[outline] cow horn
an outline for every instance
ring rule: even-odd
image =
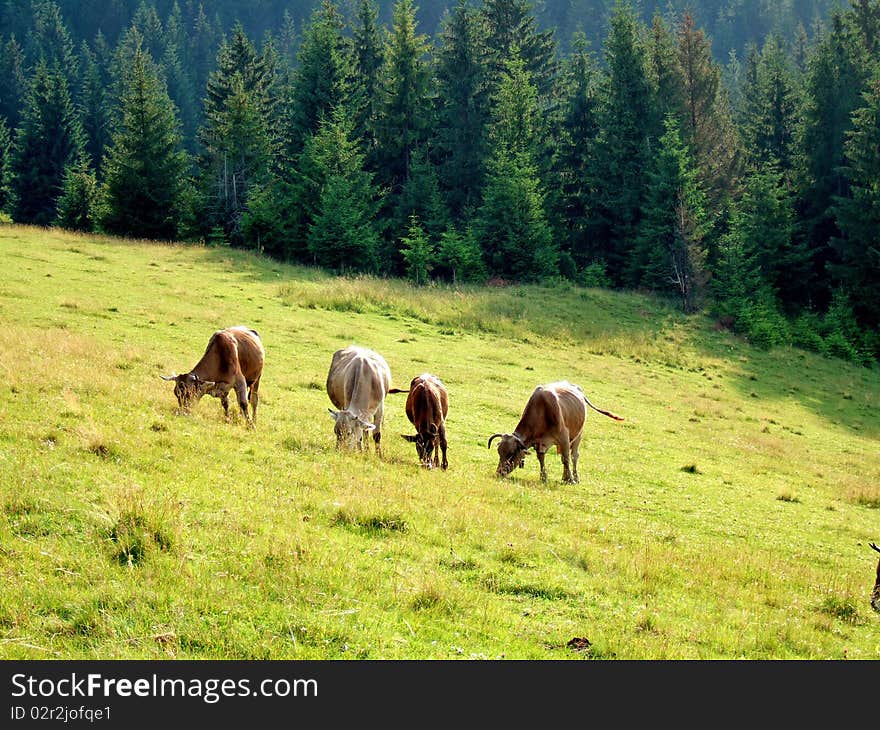
[[[488,441],[487,448],[491,448],[491,444],[494,439],[499,437],[502,438],[504,437],[504,434],[499,433],[495,433],[490,437]]]
[[[162,379],[167,381],[174,380],[177,378],[177,374],[173,372],[172,373],[172,374],[167,376],[165,375],[159,375]]]

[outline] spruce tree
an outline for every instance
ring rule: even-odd
[[[592,176],[591,166],[598,134],[598,97],[597,90],[599,71],[595,60],[589,50],[585,35],[579,34],[575,37],[573,50],[563,67],[562,122],[558,153],[553,177],[558,185],[554,209],[563,249],[572,256],[577,266],[585,266],[590,263],[589,224],[598,183]]]
[[[811,257],[811,274],[802,280],[799,301],[822,312],[830,303],[833,285],[828,268],[838,263],[834,250],[829,244],[831,239],[841,237],[831,208],[835,198],[848,196],[849,181],[846,175],[844,145],[847,132],[852,129],[852,113],[862,102],[861,94],[866,72],[860,61],[859,47],[840,14],[834,13],[829,28],[813,48],[808,61],[800,123],[796,135],[798,151],[796,185],[798,193],[798,211]]]
[[[96,54],[84,43],[82,48],[83,70],[83,78],[80,102],[82,124],[85,138],[85,148],[99,175],[105,149],[109,142],[110,132],[111,103],[108,92],[109,76],[100,67]]]
[[[670,113],[664,123],[665,133],[659,138],[657,151],[648,173],[648,185],[644,209],[633,254],[628,266],[630,284],[664,292],[671,292],[680,297],[685,311],[691,311],[701,293],[700,288],[705,282],[705,254],[701,242],[705,216],[705,197],[700,187],[696,170],[688,150],[681,137],[677,120]]]
[[[418,217],[414,215],[410,219],[410,223],[407,235],[402,238],[401,253],[403,257],[407,276],[418,286],[427,283],[431,272],[434,267],[435,250],[424,229],[419,222]]]
[[[353,137],[353,122],[342,106],[338,108],[320,126],[318,132],[308,139],[302,157],[301,166],[305,191],[300,200],[309,216],[307,247],[316,264],[340,272],[373,271],[377,265],[378,237],[373,224],[377,203],[371,172],[364,171],[364,157]]]
[[[385,49],[377,20],[379,11],[374,0],[360,0],[357,7],[356,23],[352,32],[352,59],[351,105],[354,110],[355,134],[361,141],[366,154],[367,167],[374,170],[381,108],[381,88]]]
[[[470,235],[481,244],[488,267],[493,274],[525,281],[539,280],[558,273],[559,252],[546,216],[544,191],[540,182],[536,161],[537,140],[534,135],[538,127],[537,90],[531,83],[523,61],[514,50],[513,58],[508,61],[493,104],[495,112],[489,136],[490,148],[483,201],[472,222]]]
[[[486,50],[482,40],[485,34],[482,16],[470,7],[465,0],[460,0],[455,8],[442,24],[436,64],[437,89],[437,130],[436,153],[438,161],[440,185],[452,219],[459,223],[464,222],[479,202],[486,151],[486,128],[489,118],[489,98],[485,64]]]
[[[21,125],[17,131],[13,161],[14,190],[13,218],[20,222],[48,226],[56,219],[57,201],[62,192],[65,169],[81,159],[84,150],[82,129],[68,90],[67,77],[56,68],[41,61],[36,66],[28,91]]]
[[[235,25],[232,36],[219,50],[217,68],[209,78],[205,103],[205,125],[198,131],[202,149],[199,164],[203,232],[215,228],[221,228],[227,240],[238,246],[245,243],[240,221],[254,190],[267,181],[274,150],[273,129],[274,102],[270,92],[275,81],[274,68],[253,46],[240,23]]]
[[[316,132],[322,119],[331,114],[333,109],[346,101],[348,93],[349,60],[346,42],[342,34],[343,24],[338,10],[331,0],[322,0],[320,6],[315,8],[304,31],[302,42],[297,55],[297,66],[284,93],[282,117],[282,134],[284,146],[285,164],[295,165],[307,139]]]
[[[699,174],[701,185],[707,197],[708,212],[712,217],[719,212],[738,172],[740,154],[726,90],[722,87],[720,66],[713,58],[710,43],[702,29],[697,28],[692,15],[686,11],[678,31],[679,61],[684,81],[684,115],[680,120],[683,139],[689,147]]]
[[[25,61],[24,52],[13,35],[4,43],[0,44],[0,117],[5,118],[8,128],[13,131],[20,125],[21,113],[27,89],[27,75],[25,69]]]
[[[640,27],[632,9],[627,3],[617,3],[611,19],[611,27],[603,49],[608,71],[600,88],[599,128],[592,165],[592,178],[599,182],[587,238],[590,242],[590,250],[585,257],[605,264],[607,273],[613,284],[618,286],[624,283],[626,266],[639,222],[651,141],[656,133],[652,91],[646,71],[647,61]]]
[[[487,47],[492,94],[506,71],[505,63],[512,57],[515,47],[542,99],[549,98],[556,76],[556,45],[553,30],[539,30],[533,4],[527,0],[485,0],[481,7],[487,33],[485,41]]]
[[[853,130],[847,133],[845,148],[847,162],[846,173],[850,181],[850,195],[836,198],[833,209],[841,235],[832,241],[840,263],[833,266],[831,272],[838,287],[847,290],[857,318],[862,325],[875,331],[880,330],[880,75],[873,80],[864,96],[866,104],[853,114]]]
[[[180,127],[176,112],[154,62],[140,47],[136,46],[130,66],[121,72],[119,114],[104,162],[106,208],[101,224],[109,232],[122,235],[168,240],[176,237],[186,212],[188,160],[181,146]]]
[[[78,164],[69,166],[65,172],[63,192],[58,202],[58,211],[56,224],[65,229],[77,231],[94,231],[99,211],[99,193],[98,184],[94,173],[83,158]]]

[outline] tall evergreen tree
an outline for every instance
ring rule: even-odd
[[[616,4],[604,50],[608,71],[601,86],[601,102],[592,177],[601,183],[598,188],[588,236],[591,249],[587,258],[606,263],[608,276],[616,286],[623,284],[626,264],[638,225],[646,181],[645,177],[651,141],[655,134],[652,91],[646,72],[646,56],[639,25],[631,6],[622,2]]]
[[[488,267],[494,274],[526,281],[538,280],[558,273],[559,252],[547,219],[544,205],[545,193],[539,179],[535,160],[538,144],[535,133],[538,128],[537,90],[531,83],[528,72],[514,49],[514,55],[506,64],[506,74],[502,77],[493,106],[495,110],[489,137],[490,148],[483,202],[473,220],[470,233],[482,246]]]
[[[347,81],[349,76],[348,53],[345,40],[342,34],[343,22],[336,5],[330,0],[322,0],[320,6],[315,8],[305,29],[297,58],[298,63],[291,81],[285,92],[282,133],[287,164],[295,164],[308,138],[316,132],[322,119],[330,115],[334,109],[345,101],[348,94]]]
[[[378,144],[378,128],[381,111],[381,88],[385,49],[378,22],[378,7],[374,0],[360,0],[357,7],[356,23],[352,32],[352,59],[351,105],[354,110],[355,134],[362,142],[366,155],[366,163],[371,169],[375,169],[376,162],[375,157]]]
[[[27,89],[27,79],[24,52],[13,35],[4,43],[0,44],[0,117],[4,118],[10,130],[16,129],[19,125],[21,117],[21,112]]]
[[[681,120],[682,137],[689,146],[700,177],[701,186],[706,194],[709,215],[718,214],[738,172],[739,152],[726,91],[722,85],[720,65],[713,59],[710,43],[702,29],[697,28],[692,14],[685,12],[678,33],[679,60],[684,79],[684,116]]]
[[[18,222],[48,225],[55,221],[58,199],[62,191],[65,169],[80,160],[83,154],[83,134],[68,88],[67,78],[56,68],[41,60],[36,67],[28,91],[21,125],[17,131],[13,164],[14,180],[14,195],[13,216]]]
[[[556,72],[556,44],[552,30],[539,30],[533,4],[527,0],[484,0],[480,10],[484,16],[487,32],[485,43],[488,50],[490,80],[493,92],[506,72],[506,63],[510,58],[515,47],[542,99],[548,99],[553,86]]]
[[[847,162],[846,173],[850,181],[850,196],[836,198],[833,209],[841,235],[832,241],[840,263],[831,268],[836,284],[847,291],[857,317],[861,324],[877,332],[880,328],[880,75],[873,79],[864,97],[866,104],[853,114],[853,128],[846,135],[845,150]]]
[[[364,157],[353,137],[353,123],[342,107],[338,107],[307,142],[303,157],[302,167],[311,188],[314,204],[308,231],[308,249],[317,264],[341,272],[373,270],[377,263],[378,236],[372,223],[377,205],[371,174],[364,170]]]
[[[775,36],[770,36],[765,43],[760,54],[756,59],[754,74],[750,74],[745,95],[749,102],[741,123],[743,146],[748,161],[756,165],[762,165],[775,160],[783,172],[790,173],[793,163],[794,132],[796,125],[797,102],[794,75],[789,58]]]
[[[555,216],[563,247],[574,259],[577,265],[584,266],[590,263],[589,224],[598,182],[592,176],[592,161],[599,132],[597,87],[599,72],[596,62],[588,48],[586,37],[582,34],[575,37],[573,50],[563,69],[563,115],[558,154],[553,178],[559,183],[555,199]]]
[[[241,229],[241,218],[254,189],[267,181],[274,150],[274,102],[270,92],[275,81],[274,68],[254,47],[240,24],[236,24],[230,39],[222,45],[218,53],[217,68],[209,78],[205,103],[205,125],[198,131],[202,150],[199,163],[202,200],[202,232],[221,227],[227,240],[239,246],[245,242]]]
[[[831,302],[832,280],[828,272],[828,265],[837,263],[829,241],[840,236],[831,207],[835,198],[848,196],[849,185],[845,170],[844,144],[847,132],[852,129],[852,113],[861,104],[865,70],[860,62],[858,46],[840,14],[836,13],[831,18],[830,27],[813,48],[808,63],[800,125],[797,131],[797,144],[799,151],[797,181],[798,209],[811,255],[811,275],[802,281],[801,301],[820,310],[825,309]]]
[[[82,48],[83,76],[80,104],[82,124],[85,137],[85,149],[99,174],[105,149],[109,142],[111,117],[108,90],[108,75],[101,69],[96,54],[84,43]]]
[[[479,201],[486,150],[486,137],[485,130],[489,117],[489,99],[485,65],[484,28],[482,16],[463,0],[459,0],[452,13],[447,16],[441,27],[436,65],[437,87],[437,126],[436,153],[438,161],[440,184],[452,219],[459,223],[465,221]]]
[[[33,27],[28,39],[31,58],[41,59],[51,68],[55,69],[64,75],[70,93],[73,94],[79,87],[79,66],[74,44],[57,3],[47,0],[36,0],[33,4]]]
[[[692,311],[705,281],[705,252],[701,244],[702,232],[705,221],[705,198],[686,144],[682,141],[677,120],[670,113],[664,122],[665,132],[659,139],[657,151],[648,172],[648,184],[643,216],[640,222],[633,255],[628,265],[630,284],[659,291],[672,292],[680,297],[685,311]]]
[[[121,73],[120,117],[115,126],[110,147],[104,160],[106,211],[101,222],[106,231],[116,234],[166,240],[175,238],[186,215],[188,161],[181,145],[180,128],[175,109],[153,61],[140,47],[136,47],[130,66]]]

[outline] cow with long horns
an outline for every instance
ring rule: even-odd
[[[556,446],[563,462],[563,483],[577,483],[579,479],[577,469],[579,447],[588,407],[618,421],[625,419],[610,412],[598,408],[589,401],[579,386],[565,381],[561,381],[539,386],[533,392],[526,405],[519,422],[511,434],[494,433],[488,440],[489,448],[496,437],[500,439],[497,449],[500,458],[495,475],[502,477],[509,475],[515,468],[524,466],[524,458],[529,448],[534,448],[540,465],[541,481],[547,481],[545,455],[551,446]]]

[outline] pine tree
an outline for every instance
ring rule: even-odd
[[[552,30],[539,30],[533,5],[527,0],[485,0],[481,7],[487,30],[485,43],[488,50],[491,89],[493,94],[506,72],[505,64],[513,55],[515,48],[542,99],[548,99],[554,83],[556,71],[556,44]]]
[[[584,257],[605,264],[608,276],[615,285],[624,284],[626,264],[638,226],[646,181],[645,177],[651,141],[655,133],[653,95],[646,71],[646,56],[638,22],[631,7],[625,3],[618,3],[612,16],[609,34],[604,46],[604,54],[608,70],[600,89],[599,128],[592,165],[592,178],[598,182],[593,213],[590,218],[590,228],[586,237],[590,242],[590,250]]]
[[[678,119],[684,119],[686,104],[684,71],[681,65],[675,36],[661,15],[655,13],[649,33],[648,41],[649,75],[655,93],[658,128],[668,114],[673,114]]]
[[[58,202],[58,213],[55,223],[64,229],[79,231],[90,231],[94,230],[99,212],[99,191],[97,181],[94,173],[83,159],[77,164],[66,169],[64,179],[63,192]]]
[[[485,34],[481,16],[467,4],[466,0],[460,0],[455,8],[442,24],[436,66],[437,86],[437,132],[436,153],[438,160],[440,185],[452,219],[459,223],[464,222],[479,202],[486,151],[486,127],[489,117],[489,100],[485,64],[485,49],[482,39]]]
[[[99,174],[104,152],[110,137],[110,102],[107,91],[109,78],[100,68],[96,54],[84,43],[82,48],[83,68],[83,79],[80,103],[82,124],[85,137],[85,149]]]
[[[411,0],[396,0],[393,11],[393,25],[388,37],[385,53],[386,61],[383,90],[382,119],[379,138],[378,179],[395,194],[410,176],[412,152],[426,142],[428,131],[429,70],[426,59],[429,50],[425,36],[417,33],[416,8]]]
[[[789,59],[775,36],[770,36],[765,43],[760,54],[755,60],[754,74],[749,73],[748,86],[744,96],[749,100],[741,124],[744,151],[750,163],[757,165],[775,162],[786,175],[791,171],[793,163],[794,131],[796,124],[796,95],[794,73],[789,64]]]
[[[27,75],[25,71],[25,60],[24,53],[14,36],[0,46],[0,118],[4,118],[10,130],[16,129],[20,125],[21,113],[27,90]]]
[[[401,253],[405,262],[407,276],[418,286],[427,283],[430,273],[433,269],[435,254],[434,248],[419,221],[417,216],[413,215],[410,219],[408,234],[402,238]]]
[[[707,212],[714,217],[722,208],[726,195],[738,173],[739,151],[726,91],[722,85],[720,66],[713,59],[711,46],[702,29],[698,29],[692,16],[686,12],[678,31],[679,60],[684,80],[684,116],[681,120],[682,138],[689,146],[698,171],[701,185],[707,197]]]
[[[385,51],[377,20],[379,10],[374,0],[360,0],[357,7],[356,24],[352,32],[352,60],[351,105],[354,110],[355,130],[356,137],[361,140],[365,151],[368,168],[375,170],[376,162],[375,158],[378,141],[378,126],[380,121],[381,103],[380,95]]]
[[[27,96],[21,126],[17,131],[13,163],[14,183],[13,218],[19,222],[49,225],[55,220],[58,199],[62,191],[64,174],[67,167],[79,161],[83,154],[83,133],[68,89],[67,78],[58,70],[41,61],[36,66]]]
[[[451,227],[441,234],[437,249],[438,268],[446,271],[453,284],[463,281],[473,281],[477,280],[485,275],[485,270],[479,245],[472,237],[462,234],[455,227]]]
[[[305,30],[297,58],[298,64],[285,91],[282,133],[286,163],[295,165],[307,139],[316,132],[322,119],[331,114],[333,109],[346,101],[348,93],[347,82],[349,76],[348,53],[342,33],[343,23],[337,8],[330,0],[324,0],[313,12]]]
[[[490,150],[483,201],[472,222],[470,235],[481,244],[488,267],[494,274],[526,281],[539,280],[558,273],[559,252],[545,213],[545,194],[540,183],[535,159],[537,147],[535,132],[538,127],[537,90],[531,83],[523,61],[514,51],[513,58],[506,63],[506,73],[502,78],[493,104],[495,114],[490,132]]]
[[[364,170],[364,156],[353,139],[353,122],[342,106],[338,107],[328,119],[322,122],[317,133],[308,139],[302,157],[301,168],[307,187],[301,201],[310,217],[307,244],[315,263],[339,272],[366,271],[374,270],[377,263],[378,236],[373,225],[377,204],[371,173]]]
[[[597,83],[599,73],[595,59],[590,51],[584,34],[576,34],[573,43],[573,50],[563,66],[561,88],[562,114],[556,159],[552,177],[557,183],[552,208],[562,250],[572,256],[576,266],[585,266],[590,263],[588,233],[597,183],[592,177],[591,164],[599,131]]]
[[[229,241],[238,246],[245,243],[240,221],[254,190],[267,181],[274,151],[273,128],[274,103],[270,91],[275,80],[273,65],[253,47],[241,24],[237,24],[229,41],[223,44],[218,53],[217,69],[209,78],[205,103],[205,124],[199,131],[202,152],[199,162],[202,198],[202,231],[220,227]]]
[[[47,66],[64,75],[69,92],[73,94],[79,89],[79,66],[74,44],[57,3],[46,0],[36,0],[33,5],[33,27],[29,35],[27,44],[31,50],[31,57],[43,60]]]
[[[858,46],[840,14],[835,13],[831,18],[830,27],[813,48],[808,63],[800,125],[796,131],[797,147],[800,153],[797,162],[798,213],[803,225],[812,263],[810,275],[801,282],[800,303],[822,311],[831,303],[832,283],[828,267],[838,263],[829,241],[840,236],[831,208],[834,197],[847,197],[849,184],[845,172],[844,144],[847,132],[852,129],[852,114],[862,101],[860,94],[864,84],[865,70],[860,62]]]
[[[392,222],[392,230],[405,231],[409,229],[405,223],[415,217],[420,221],[420,226],[431,242],[435,242],[448,225],[448,215],[441,197],[436,170],[431,163],[426,149],[420,149],[413,152],[409,179],[404,182],[400,193],[397,197]]]
[[[644,210],[632,258],[628,265],[630,284],[659,291],[674,292],[680,297],[684,311],[692,311],[705,283],[705,253],[701,246],[702,233],[705,222],[705,198],[698,181],[696,170],[686,146],[682,141],[677,120],[670,113],[664,122],[665,132],[658,142],[658,148],[648,174],[649,181]]]
[[[853,114],[853,129],[847,133],[845,145],[847,164],[846,173],[850,181],[850,196],[836,198],[833,209],[841,235],[832,241],[840,261],[831,271],[838,286],[848,292],[857,318],[862,325],[875,331],[880,327],[880,182],[880,84],[880,76],[874,78],[864,96],[866,104]]]
[[[178,233],[186,212],[188,160],[181,146],[179,123],[174,106],[152,60],[138,45],[128,67],[121,73],[120,117],[116,122],[110,147],[104,160],[106,209],[101,224],[110,233],[156,239],[173,239]]]

